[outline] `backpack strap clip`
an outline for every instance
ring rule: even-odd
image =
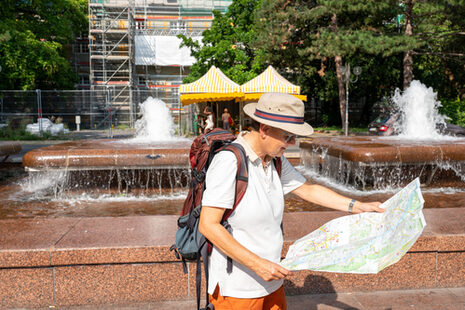
[[[206,174],[205,168],[199,172],[197,170],[193,169],[192,170],[191,175],[192,173],[192,179],[193,185],[197,184],[204,181]]]

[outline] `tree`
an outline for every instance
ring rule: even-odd
[[[178,36],[183,40],[181,46],[186,46],[190,48],[192,56],[196,58],[196,62],[192,65],[190,74],[185,78],[184,82],[191,82],[196,80],[205,74],[212,65],[218,67],[226,75],[234,81],[240,84],[244,83],[257,75],[263,69],[260,54],[252,45],[254,34],[253,24],[255,11],[260,1],[258,0],[234,0],[224,15],[217,11],[213,12],[214,18],[210,29],[204,31],[202,35],[202,44],[190,38],[183,35]]]
[[[72,88],[76,80],[76,75],[66,57],[66,45],[73,41],[75,34],[80,32],[87,31],[87,0],[58,0],[54,1],[42,0],[35,1],[25,0],[3,0],[0,9],[0,64],[2,68],[0,75],[0,89],[35,89]]]
[[[257,16],[257,45],[265,51],[266,60],[292,72],[297,76],[318,74],[323,77],[326,75],[326,69],[332,67],[327,61],[333,62],[338,92],[340,116],[344,126],[344,111],[346,100],[341,70],[344,61],[354,59],[356,55],[378,55],[385,58],[416,47],[416,41],[409,37],[397,35],[394,19],[399,13],[400,9],[397,1],[356,0],[352,1],[340,0],[323,0],[317,1],[299,0],[295,1],[277,0],[264,0]],[[330,74],[326,79],[332,79]]]
[[[404,35],[410,37],[416,41],[415,48],[405,51],[403,61],[404,73],[403,88],[407,88],[414,77],[414,56],[417,61],[438,62],[444,70],[440,76],[448,75],[451,78],[453,69],[457,67],[457,63],[462,63],[462,73],[465,60],[465,21],[463,17],[465,13],[465,1],[461,0],[449,1],[435,0],[431,1],[409,0],[401,1],[402,14],[403,18],[402,28]],[[452,67],[447,64],[451,62],[455,63]],[[456,83],[454,83],[456,87],[461,87]],[[423,55],[431,56],[425,58]]]

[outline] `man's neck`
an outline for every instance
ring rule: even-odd
[[[256,154],[262,161],[264,167],[271,159],[271,157],[267,154],[265,153],[261,138],[259,133],[255,131],[251,131],[243,135],[243,138],[249,145]]]

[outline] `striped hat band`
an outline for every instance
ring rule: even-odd
[[[254,114],[257,117],[267,120],[284,123],[299,124],[303,124],[304,122],[304,117],[293,116],[278,114],[270,113],[262,111],[257,108],[256,107]]]

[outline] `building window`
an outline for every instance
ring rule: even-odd
[[[186,29],[186,25],[184,21],[171,21],[170,24],[170,30],[184,30]]]
[[[142,30],[146,29],[146,21],[144,20],[137,20],[135,23],[135,28],[138,30]]]
[[[80,53],[89,53],[89,47],[88,43],[81,43],[78,45],[80,45],[79,47]]]
[[[79,76],[80,82],[80,84],[83,85],[89,85],[90,83],[89,76],[87,75],[81,75]]]

